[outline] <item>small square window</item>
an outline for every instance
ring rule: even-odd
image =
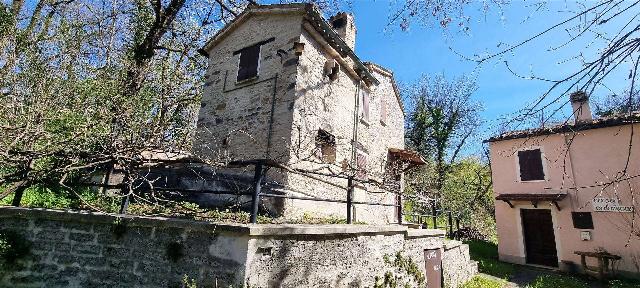
[[[574,228],[579,229],[594,229],[593,221],[592,218],[592,214],[589,212],[572,212],[572,216],[573,224]]]
[[[321,129],[319,129],[316,138],[316,143],[317,155],[323,162],[328,163],[335,163],[336,159],[336,146],[335,137],[331,134]]]
[[[542,155],[540,149],[534,149],[528,150],[518,151],[520,177],[521,181],[545,180],[545,177],[542,160]]]

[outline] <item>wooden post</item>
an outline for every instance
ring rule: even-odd
[[[250,222],[254,224],[257,223],[257,217],[259,205],[261,189],[261,184],[263,177],[262,164],[256,164],[254,174],[254,192],[252,196],[252,207],[250,219]]]

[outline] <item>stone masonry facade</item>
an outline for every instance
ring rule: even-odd
[[[389,169],[392,164],[389,148],[404,149],[404,112],[391,71],[372,63],[362,63],[353,52],[356,31],[353,16],[341,12],[345,27],[322,29],[330,23],[317,14],[316,6],[308,4],[251,6],[218,34],[203,48],[209,59],[205,90],[199,115],[195,151],[199,157],[220,160],[273,159],[294,169],[314,172],[315,177],[273,169],[268,170],[267,181],[277,182],[283,188],[273,192],[302,197],[318,197],[345,201],[347,181],[344,177],[332,177],[327,175],[345,176],[350,168],[366,172],[365,181],[359,182],[354,195],[355,201],[397,204],[396,193],[402,190],[402,173]],[[290,218],[304,215],[345,217],[346,209],[343,204],[288,199],[282,201],[280,214]],[[382,224],[398,221],[395,207],[386,206],[354,205],[355,220]],[[260,44],[257,77],[248,80],[237,82],[241,52],[237,52],[256,43]],[[328,160],[319,155],[317,139],[320,132],[330,134],[334,142],[334,156]],[[327,76],[327,65],[337,67],[336,77]],[[396,188],[391,189],[383,185],[391,179],[397,183]],[[335,37],[348,39],[346,48],[335,43],[343,41]],[[363,117],[365,107],[368,115]]]
[[[27,254],[22,256],[11,266],[0,266],[0,287],[182,287],[185,276],[200,287],[370,287],[387,274],[412,287],[422,287],[426,283],[417,281],[415,275],[425,275],[424,249],[444,248],[444,231],[423,229],[417,230],[397,225],[259,225],[225,224],[162,218],[141,217],[72,211],[0,207],[0,236],[15,235],[30,245]],[[445,283],[458,284],[473,276],[472,264],[460,253],[448,255],[449,248],[443,253]],[[410,273],[393,265],[393,260],[398,254],[414,264],[417,270]]]

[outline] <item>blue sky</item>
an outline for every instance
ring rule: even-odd
[[[452,51],[470,57],[474,55],[499,51],[498,43],[514,44],[540,32],[572,15],[568,12],[575,8],[573,2],[551,1],[545,9],[535,12],[533,7],[526,7],[530,4],[516,1],[502,8],[502,14],[495,5],[486,13],[480,11],[479,3],[466,9],[466,14],[471,17],[470,33],[466,34],[455,31],[445,31],[439,27],[427,27],[413,22],[408,32],[400,30],[398,25],[387,26],[393,3],[386,1],[376,1],[354,0],[351,8],[347,7],[355,16],[358,31],[356,41],[356,52],[363,60],[375,62],[394,71],[397,81],[401,83],[411,83],[424,74],[442,73],[451,78],[464,74],[472,73],[476,76],[479,88],[474,97],[484,104],[483,118],[488,122],[483,129],[483,137],[493,133],[493,126],[499,125],[496,119],[509,116],[533,102],[550,87],[549,82],[522,79],[509,72],[505,65],[504,60],[521,75],[529,76],[532,72],[539,77],[557,78],[573,71],[580,66],[580,61],[572,58],[581,52],[587,56],[596,54],[602,43],[597,42],[589,46],[585,39],[580,39],[565,48],[549,52],[548,49],[567,40],[567,33],[561,29],[552,32],[524,46],[503,58],[494,60],[479,66],[475,63],[464,59]],[[612,77],[607,82],[608,87],[615,91],[622,91],[627,85],[626,77]],[[597,98],[611,92],[603,88],[595,92]],[[571,114],[566,105],[562,111],[565,117]],[[558,97],[559,93],[550,96]]]

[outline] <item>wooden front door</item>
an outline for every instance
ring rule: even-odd
[[[551,211],[547,209],[521,209],[521,215],[526,254],[526,262],[529,264],[535,264],[556,267],[558,266],[558,261]]]

